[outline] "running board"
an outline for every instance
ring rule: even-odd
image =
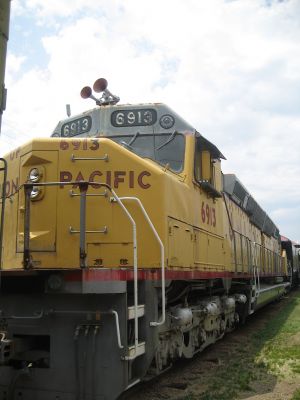
[[[256,296],[256,300],[251,311],[250,312],[251,314],[255,311],[269,303],[281,297],[285,293],[287,288],[290,286],[290,282],[285,282],[285,283],[269,286],[261,287],[257,292]]]

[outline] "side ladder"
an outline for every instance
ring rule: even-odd
[[[260,285],[259,268],[255,266],[253,266],[253,283],[251,289],[251,295],[249,309],[249,313],[250,315],[254,313],[257,299],[258,299],[260,291]]]

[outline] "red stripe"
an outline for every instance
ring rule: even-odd
[[[133,280],[133,269],[128,270],[124,269],[119,270],[117,269],[94,269],[81,270],[69,272],[65,272],[65,280],[68,281],[129,281]],[[189,271],[165,270],[165,280],[191,280],[206,279],[229,278],[248,279],[252,277],[252,275],[248,273],[237,273],[224,271],[220,272],[200,271]],[[138,280],[161,280],[161,270],[138,270]],[[261,273],[259,277],[268,276],[278,276],[278,274],[265,274]]]

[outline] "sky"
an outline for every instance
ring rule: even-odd
[[[269,215],[284,235],[296,241],[300,240],[300,0],[56,0],[12,0],[10,34],[5,82],[8,90],[7,109],[3,116],[0,149],[1,155],[34,137],[48,137],[58,122],[66,117],[65,104],[71,104],[72,115],[94,107],[94,102],[79,98],[81,87],[93,84],[98,77],[105,77],[109,83],[109,89],[121,98],[121,103],[165,102],[219,148],[226,157],[222,167],[224,173],[235,173],[247,189]]]

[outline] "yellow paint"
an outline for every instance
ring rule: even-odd
[[[210,152],[208,151],[202,151],[202,179],[204,180],[211,181],[211,159]]]
[[[20,187],[6,199],[2,269],[9,270],[22,269],[24,238],[24,191],[22,184],[26,182],[31,168],[38,168],[41,173],[41,182],[57,182],[72,177],[72,181],[83,179],[101,183],[110,182],[118,196],[134,196],[141,200],[165,246],[166,265],[170,269],[182,270],[247,272],[247,257],[245,250],[249,241],[257,243],[255,258],[266,271],[276,268],[270,251],[279,254],[279,246],[275,239],[266,237],[250,223],[247,215],[227,197],[226,199],[235,234],[232,233],[223,198],[212,198],[194,178],[195,135],[186,135],[186,151],[183,171],[177,174],[149,159],[144,159],[106,138],[90,139],[36,139],[7,156],[9,182],[18,180]],[[31,202],[30,245],[34,268],[43,269],[79,269],[79,235],[69,230],[79,230],[80,199],[78,186],[44,186],[38,199]],[[105,194],[105,196],[87,196],[86,230],[100,231],[106,227],[107,233],[86,233],[87,264],[89,268],[124,268],[133,266],[133,246],[132,225],[118,204],[111,201],[112,194],[103,187],[89,187],[88,194]],[[137,226],[138,256],[138,268],[160,268],[159,246],[140,209],[135,202],[123,200]],[[212,162],[210,152],[205,150],[196,162],[204,179],[210,180],[218,191],[222,191],[222,177],[219,159]],[[74,160],[74,158],[105,158],[107,154],[108,160]],[[269,252],[261,248],[264,243]]]

